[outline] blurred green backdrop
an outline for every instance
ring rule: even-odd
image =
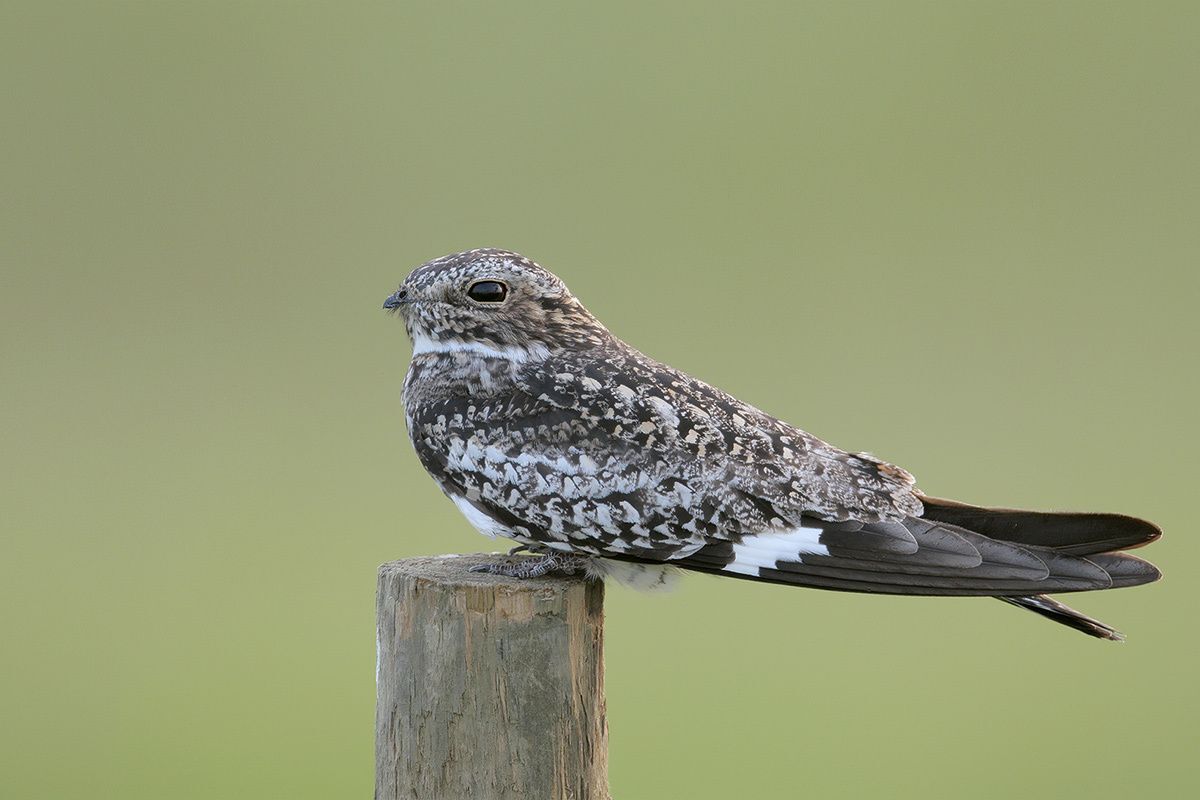
[[[1169,578],[1154,587],[1077,598],[1079,607],[1127,630],[1127,646],[1105,645],[989,600],[886,599],[783,589],[694,577],[667,598],[609,592],[608,667],[613,791],[618,798],[1186,796],[1197,789],[1196,498],[1200,71],[1197,4],[1062,2],[456,4],[249,2],[6,2],[0,12],[3,99],[2,483],[0,783],[9,798],[320,798],[369,796],[372,780],[374,567],[388,558],[488,548],[423,474],[405,439],[399,393],[409,351],[400,325],[378,307],[407,271],[430,257],[479,245],[517,248],[559,273],[608,325],[633,344],[847,448],[866,449],[911,468],[927,491],[979,503],[1130,512],[1159,521],[1168,536],[1150,552]]]

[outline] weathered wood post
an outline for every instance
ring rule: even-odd
[[[504,799],[539,800],[607,800],[607,729],[603,683],[603,583],[578,579],[550,578],[516,580],[468,571],[470,567],[503,556],[477,555],[406,559],[381,565],[378,578],[377,613],[378,653],[376,743],[376,800]]]

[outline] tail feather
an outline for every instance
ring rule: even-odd
[[[1095,637],[1111,641],[1125,641],[1125,635],[1104,623],[1089,617],[1050,597],[1043,595],[1033,595],[1031,596],[1001,596],[996,598],[1018,607],[1027,609],[1054,621]]]

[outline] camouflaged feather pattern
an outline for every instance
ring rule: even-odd
[[[502,574],[526,578],[559,568],[615,577],[645,588],[661,585],[671,566],[746,579],[843,591],[957,596],[990,595],[1102,639],[1120,639],[1118,631],[1045,596],[1045,592],[1098,590],[1149,583],[1161,577],[1154,565],[1121,551],[1151,543],[1162,533],[1153,523],[1117,514],[1064,514],[983,508],[916,494],[909,473],[866,454],[849,454],[672,368],[656,362],[617,339],[577,301],[557,277],[515,252],[477,249],[440,258],[415,269],[383,305],[403,315],[414,353],[404,390],[408,431],[422,463],[470,522],[484,534],[509,536],[544,554],[488,567]]]
[[[892,521],[922,513],[909,473],[870,456],[848,454],[710,386],[651,359],[608,334],[598,347],[558,352],[524,364],[473,353],[432,354],[415,359],[404,391],[411,439],[423,463],[449,494],[463,496],[483,513],[504,524],[518,541],[589,554],[629,554],[662,560],[688,556],[708,542],[797,527],[803,514],[827,520]],[[431,371],[439,378],[427,388],[423,377]]]

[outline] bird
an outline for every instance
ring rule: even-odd
[[[1148,521],[1120,514],[1043,512],[978,506],[925,495],[908,471],[867,453],[842,450],[710,385],[648,356],[613,335],[553,273],[514,251],[484,247],[436,258],[412,270],[382,307],[402,318],[413,352],[401,393],[409,438],[423,467],[473,527],[489,537],[505,537],[518,543],[508,558],[481,569],[520,579],[554,572],[614,579],[647,589],[669,586],[683,570],[775,584],[889,595],[992,596],[1100,639],[1123,640],[1123,634],[1047,595],[1142,585],[1162,577],[1155,565],[1125,552],[1157,540],[1162,530]]]

